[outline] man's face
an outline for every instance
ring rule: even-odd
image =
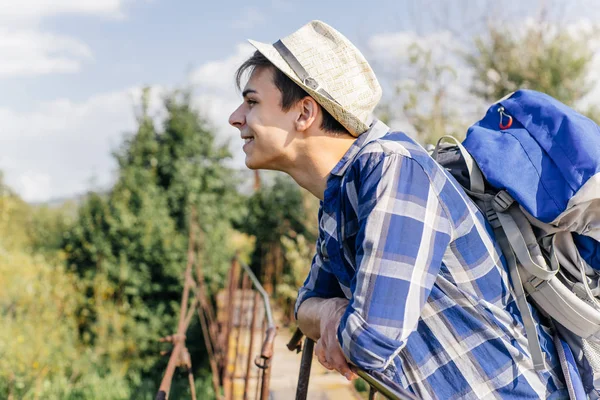
[[[245,141],[243,149],[246,155],[245,162],[246,166],[251,169],[266,169],[285,170],[285,166],[291,161],[294,124],[297,114],[293,107],[288,111],[283,111],[280,106],[281,98],[281,93],[273,81],[273,68],[261,68],[254,71],[243,91],[244,102],[230,115],[229,123],[240,130],[241,136]]]

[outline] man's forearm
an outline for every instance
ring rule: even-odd
[[[308,337],[316,341],[320,338],[321,332],[321,321],[332,318],[348,305],[348,300],[344,298],[332,298],[328,299],[313,297],[304,301],[298,310],[298,325],[301,331]]]

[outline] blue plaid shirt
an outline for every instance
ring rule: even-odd
[[[521,317],[514,299],[505,262],[491,228],[479,210],[459,187],[457,182],[417,144],[403,133],[388,133],[388,127],[377,120],[369,131],[360,136],[331,172],[319,213],[319,235],[316,252],[309,275],[299,293],[296,309],[308,298],[346,297],[350,303],[339,324],[338,338],[344,353],[350,361],[364,369],[381,371],[423,399],[562,398],[568,397],[550,329],[538,322],[537,328],[549,371],[536,373],[532,363]],[[539,322],[539,315],[534,311],[534,318]]]

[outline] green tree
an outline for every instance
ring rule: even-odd
[[[76,275],[66,270],[62,262],[64,256],[57,245],[69,221],[62,208],[54,209],[29,205],[3,185],[0,197],[0,281],[3,289],[0,295],[0,313],[3,322],[0,326],[0,398],[31,399],[68,399],[96,398],[88,394],[101,393],[104,399],[123,399],[129,396],[130,390],[122,375],[107,370],[103,362],[97,358],[95,352],[83,343],[79,334],[77,311],[87,302],[83,292],[84,286]]]
[[[225,145],[217,145],[214,134],[206,123],[192,107],[189,93],[176,92],[169,94],[164,101],[166,112],[162,131],[157,130],[148,113],[148,91],[144,91],[138,129],[115,153],[119,168],[117,183],[108,194],[91,194],[79,210],[77,221],[66,237],[64,245],[68,264],[84,279],[88,302],[79,310],[81,334],[109,369],[116,369],[127,376],[130,383],[154,392],[164,369],[166,360],[160,358],[157,339],[175,332],[181,296],[191,209],[196,209],[204,240],[200,261],[214,288],[219,287],[234,250],[227,245],[233,217],[238,214],[239,201],[236,189],[235,173],[224,164],[230,156]],[[188,345],[196,367],[203,366],[200,357],[204,356],[201,336],[192,325]]]
[[[401,80],[394,83],[393,93],[391,97],[381,103],[377,110],[378,117],[384,122],[389,123],[400,114],[404,116],[413,128],[415,132],[415,139],[422,144],[435,144],[439,138],[445,135],[453,134],[460,138],[466,127],[465,123],[461,120],[459,111],[456,103],[449,93],[450,86],[457,82],[457,74],[455,68],[448,63],[443,63],[433,57],[433,50],[425,48],[417,43],[413,43],[407,49],[408,63],[407,67],[408,75]]]
[[[271,289],[284,309],[284,314],[288,315],[295,301],[298,289],[304,280],[314,253],[314,245],[318,233],[317,216],[319,202],[313,195],[302,189],[287,175],[277,174],[272,184],[265,185],[249,197],[247,212],[239,222],[237,226],[239,230],[254,237],[256,244],[251,257],[251,266],[256,273],[263,278],[263,284],[267,290]]]
[[[576,32],[543,22],[529,26],[521,31],[500,26],[492,26],[486,34],[475,39],[473,52],[465,56],[467,64],[473,69],[474,75],[471,90],[474,95],[489,103],[496,101],[514,91],[523,88],[544,92],[570,106],[577,107],[579,101],[586,96],[595,85],[589,74],[594,53],[591,41],[598,34],[595,28],[592,33]],[[594,108],[582,111],[594,116]]]

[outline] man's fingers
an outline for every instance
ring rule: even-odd
[[[347,378],[345,379],[348,379],[350,381],[357,379],[358,379],[358,375],[355,373],[351,371],[343,375]]]
[[[355,375],[351,370],[339,346],[334,346],[331,350],[327,352],[327,360],[330,365],[341,374],[347,378],[348,380],[352,380]]]
[[[329,370],[334,370],[333,366],[329,363],[327,356],[327,352],[324,346],[323,345],[323,341],[319,338],[315,347],[315,356],[316,354],[318,360],[325,368]]]

